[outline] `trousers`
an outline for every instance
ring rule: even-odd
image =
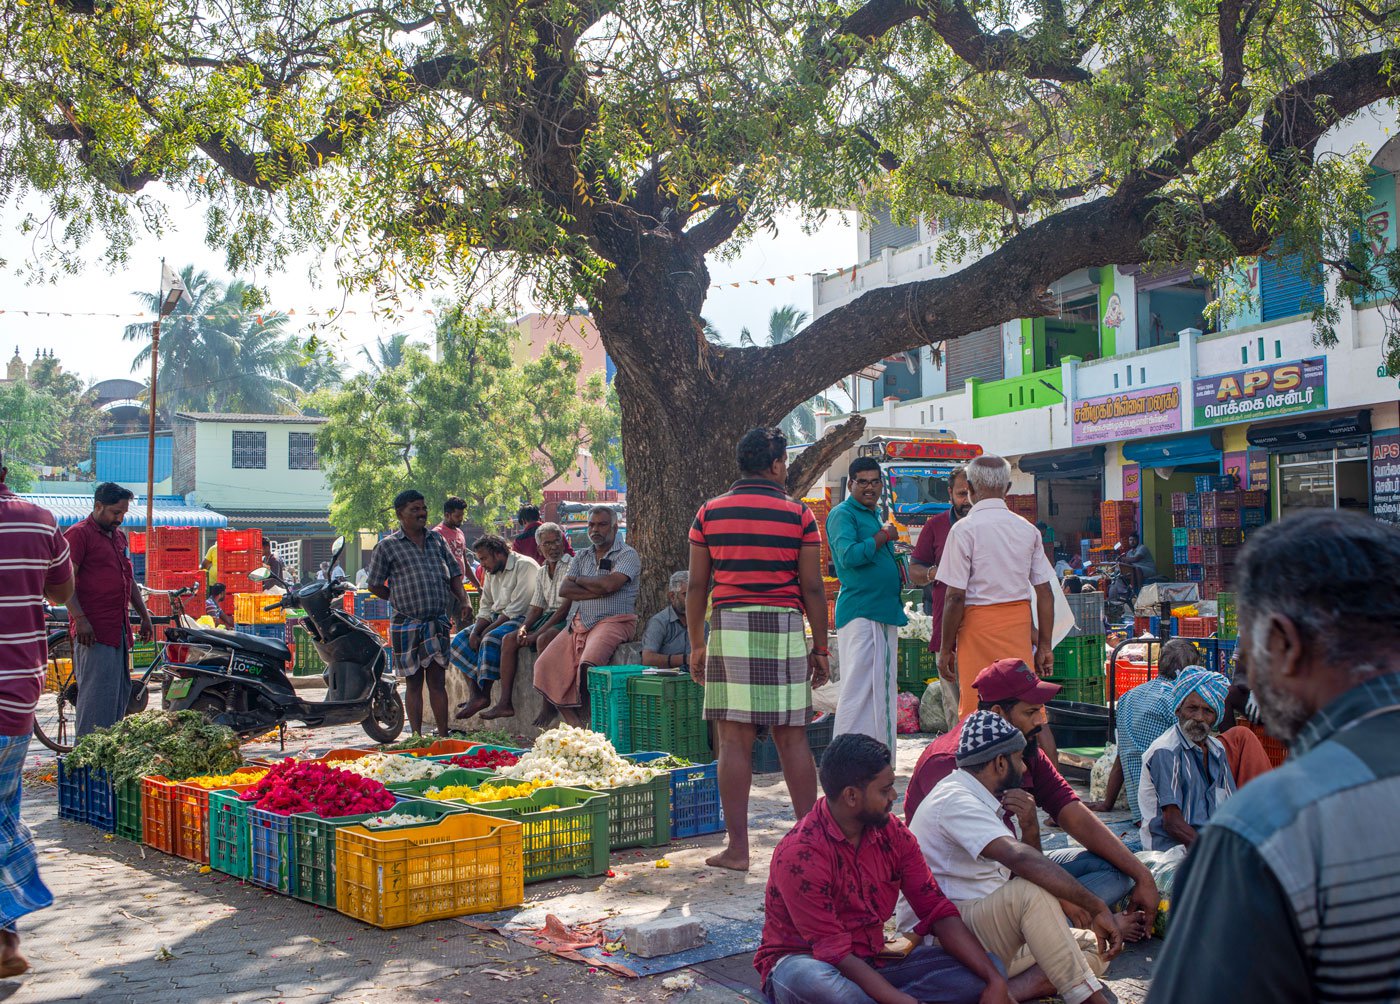
[[[1112,909],[1132,891],[1134,883],[1132,878],[1101,857],[1083,848],[1075,847],[1046,852],[1044,856],[1060,866]]]
[[[878,967],[879,974],[896,989],[913,997],[924,1004],[976,1004],[985,988],[984,982],[939,946],[920,945],[903,959],[892,961]],[[771,972],[764,991],[772,1004],[873,1004],[873,1000],[856,984],[845,977],[835,966],[808,955],[790,955],[781,959]]]

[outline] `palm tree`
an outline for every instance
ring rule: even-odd
[[[376,373],[383,373],[401,366],[405,359],[405,351],[409,336],[405,333],[397,333],[390,336],[387,341],[381,337],[376,339],[374,353],[369,346],[361,346],[361,353]]]
[[[823,395],[819,395],[799,405],[780,422],[779,426],[790,443],[810,443],[816,440],[816,414],[819,409],[831,414],[840,414],[844,410],[832,399]],[[808,313],[798,308],[790,305],[773,309],[770,313],[766,343],[769,347],[783,344],[797,335],[808,318]],[[746,327],[741,330],[739,341],[741,346],[754,347],[757,342],[750,330]]]

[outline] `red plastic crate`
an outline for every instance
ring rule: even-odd
[[[1277,767],[1282,766],[1286,760],[1288,752],[1288,748],[1285,744],[1268,733],[1263,726],[1247,721],[1242,722],[1253,731],[1259,739],[1272,766]]]
[[[1188,555],[1188,563],[1192,563],[1199,564],[1203,562],[1203,548],[1199,545],[1188,545],[1187,549]]]
[[[218,570],[221,580],[229,573],[239,573],[244,575],[262,566],[263,562],[261,550],[226,551],[221,548],[218,553]]]
[[[197,549],[185,548],[164,548],[164,549],[148,551],[146,557],[146,569],[148,574],[158,571],[180,571],[197,570],[202,559],[202,554]]]
[[[219,529],[217,533],[217,545],[220,551],[227,550],[231,552],[248,551],[260,551],[262,547],[262,533],[261,529],[235,530]]]
[[[1149,666],[1144,663],[1134,663],[1120,658],[1115,664],[1115,681],[1116,695],[1119,699],[1128,691],[1147,682],[1149,678]]]
[[[1178,632],[1179,636],[1189,638],[1207,638],[1215,634],[1217,626],[1217,617],[1184,617],[1179,620]]]
[[[129,550],[131,554],[146,554],[146,536],[144,532],[140,531],[129,531],[127,535]]]
[[[195,527],[166,527],[158,526],[150,529],[147,541],[148,551],[157,551],[171,548],[195,550],[200,549],[199,529]]]
[[[227,594],[262,592],[262,584],[251,580],[245,572],[233,572],[225,573],[220,569],[220,579],[225,583]]]

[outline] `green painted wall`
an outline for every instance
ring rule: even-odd
[[[1043,345],[1043,324],[1038,326],[1033,319],[1021,319],[1022,353],[1022,374],[1028,374],[1034,372],[1038,367],[1037,358],[1043,358],[1043,352],[1038,357],[1036,350],[1038,337]]]
[[[1062,371],[1056,369],[990,382],[968,380],[973,386],[973,417],[977,418],[1039,408],[1063,402]],[[1047,382],[1055,391],[1046,387]]]
[[[1112,266],[1105,266],[1100,271],[1101,282],[1099,289],[1099,309],[1101,336],[1101,353],[1104,358],[1110,357],[1116,354],[1116,329],[1103,325],[1102,320],[1107,314],[1109,300],[1115,292],[1116,269]]]

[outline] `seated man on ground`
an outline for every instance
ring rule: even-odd
[[[533,559],[523,554],[512,552],[504,539],[494,535],[485,535],[474,542],[473,549],[485,573],[477,618],[470,629],[458,632],[453,638],[451,648],[453,666],[465,674],[469,697],[457,709],[455,717],[468,720],[488,707],[493,683],[499,679],[502,646],[506,639],[516,634],[528,610],[534,593],[539,566]]]
[[[561,598],[558,592],[568,570],[566,555],[567,540],[561,527],[556,522],[541,523],[535,532],[537,546],[543,558],[537,574],[529,608],[518,630],[504,638],[501,646],[500,667],[501,690],[495,706],[481,714],[482,719],[512,718],[515,713],[512,694],[518,666],[519,652],[524,649],[542,652],[561,631],[572,603]]]
[[[209,585],[207,594],[205,614],[211,618],[216,626],[231,629],[235,627],[233,618],[224,611],[222,604],[225,598],[226,587],[224,583],[217,582]]]
[[[642,664],[662,668],[684,669],[688,666],[690,650],[685,608],[689,582],[689,571],[681,570],[672,574],[668,586],[668,605],[650,618],[642,636]]]
[[[1235,791],[1223,743],[1211,735],[1211,727],[1222,718],[1229,682],[1223,674],[1192,666],[1180,672],[1174,684],[1175,724],[1145,750],[1139,796],[1143,850],[1161,851],[1193,844],[1200,830]]]
[[[1011,995],[1020,1002],[1057,994],[1068,1004],[1104,1004],[1100,977],[1123,944],[1117,921],[1105,903],[1039,851],[1039,821],[1033,800],[1021,787],[1027,741],[1019,729],[992,712],[977,711],[963,723],[954,772],[942,780],[920,806],[910,826],[936,879],[984,946],[1008,966]],[[1090,917],[1091,929],[1078,931],[1066,925],[1061,900],[1070,902]],[[916,918],[903,899],[895,912],[899,929],[910,930]],[[1008,812],[1013,819],[1010,828],[1003,817]]]
[[[1042,680],[1020,659],[1001,659],[980,672],[973,684],[979,697],[979,710],[993,711],[1019,729],[1026,738],[1024,788],[1029,791],[1037,806],[1082,846],[1053,851],[1046,856],[1112,907],[1126,896],[1131,896],[1129,910],[1118,918],[1125,940],[1136,941],[1146,936],[1160,899],[1150,871],[1081,801],[1036,741],[1047,723],[1043,705],[1061,691],[1059,686]],[[956,768],[956,754],[961,735],[961,725],[928,745],[917,763],[905,794],[905,819],[911,820],[924,798]],[[1077,926],[1087,928],[1090,920],[1072,904],[1069,911]]]
[[[1003,976],[933,879],[913,835],[890,811],[896,796],[888,749],[881,742],[858,732],[836,736],[823,759],[819,778],[825,794],[775,848],[765,894],[765,924],[754,964],[761,977],[765,996],[774,1004],[863,1004],[870,1001],[1005,1004],[1011,999]],[[910,927],[919,938],[933,934],[939,946],[920,944],[901,957],[886,954],[884,929],[901,891],[909,903]]]

